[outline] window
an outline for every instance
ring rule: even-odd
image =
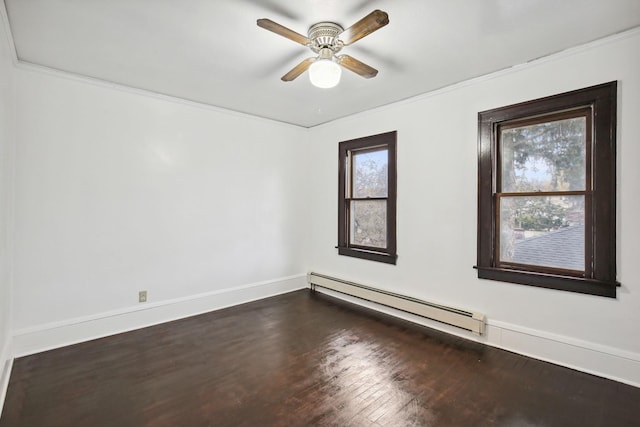
[[[339,254],[376,261],[395,264],[397,256],[396,251],[396,131],[387,133],[339,142],[339,191],[338,248]]]
[[[479,113],[478,196],[478,244],[477,263],[478,277],[488,279],[610,297],[616,297],[615,215],[616,199],[616,81],[601,85]]]

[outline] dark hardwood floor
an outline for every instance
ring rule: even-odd
[[[465,426],[640,426],[640,389],[493,348],[380,315],[305,289],[236,307],[17,359],[13,368],[0,427],[43,426],[137,426]]]

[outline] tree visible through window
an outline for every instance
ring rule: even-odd
[[[478,266],[478,277],[606,296],[615,297],[615,157],[616,82],[479,113]]]
[[[396,132],[382,134],[353,140],[340,142],[339,147],[340,158],[339,179],[339,243],[338,248],[340,254],[395,264],[395,215],[396,173],[395,160]]]

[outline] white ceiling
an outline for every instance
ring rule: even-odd
[[[640,25],[640,0],[215,0],[5,0],[10,27],[19,60],[98,79],[307,127],[390,103],[541,57]],[[313,55],[309,49],[257,26],[257,18],[268,18],[304,35],[312,24],[321,21],[332,21],[348,27],[376,8],[389,13],[390,24],[341,51],[379,69],[378,77],[367,80],[345,69],[340,85],[332,89],[319,89],[311,86],[306,73],[287,84],[279,78],[302,60]]]

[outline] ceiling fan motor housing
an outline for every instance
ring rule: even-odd
[[[310,27],[308,33],[308,37],[310,41],[310,47],[315,53],[319,53],[323,49],[328,48],[335,53],[339,51],[343,46],[342,42],[337,38],[344,30],[340,25],[330,22],[320,22]]]

